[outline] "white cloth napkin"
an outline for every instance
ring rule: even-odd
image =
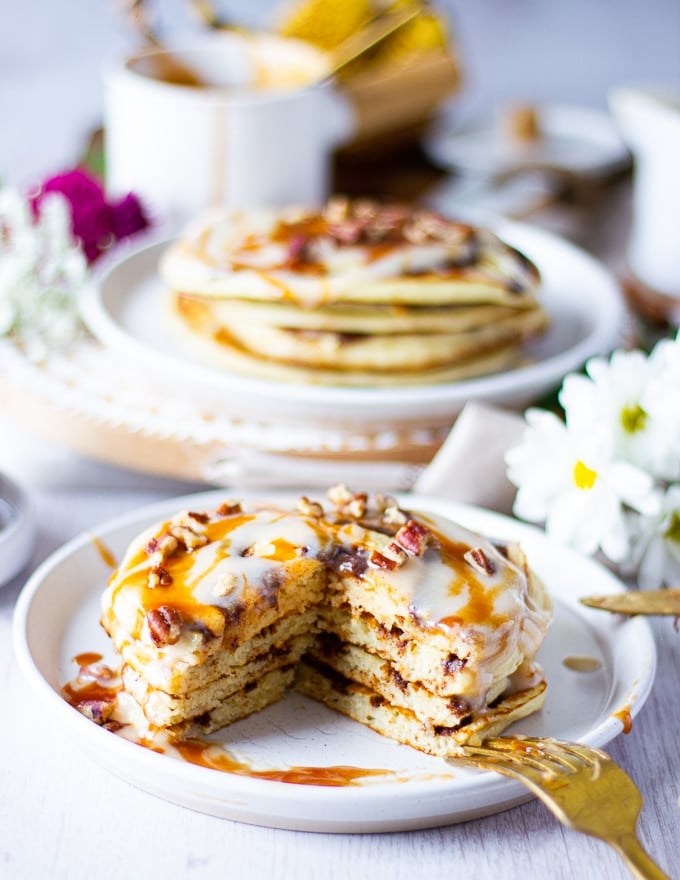
[[[511,513],[516,488],[507,479],[504,458],[505,451],[520,442],[525,423],[521,415],[486,404],[469,402],[458,417],[445,441],[430,463],[417,478],[412,488],[417,492],[481,506],[504,513]]]

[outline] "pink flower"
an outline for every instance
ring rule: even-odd
[[[48,178],[41,186],[33,201],[34,210],[39,214],[41,201],[47,193],[59,192],[67,199],[71,207],[73,236],[80,241],[88,263],[92,264],[108,249],[119,240],[147,228],[150,224],[139,200],[132,192],[116,202],[108,202],[101,182],[85,170],[75,169]]]

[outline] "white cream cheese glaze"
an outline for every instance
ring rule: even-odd
[[[160,274],[173,289],[230,297],[289,301],[311,306],[348,298],[354,289],[435,272],[434,281],[467,277],[470,282],[485,282],[507,290],[533,290],[539,282],[535,267],[487,230],[446,219],[425,211],[400,216],[386,232],[382,217],[400,209],[388,206],[375,209],[377,216],[363,222],[362,233],[348,238],[344,230],[354,231],[350,224],[359,222],[351,215],[338,223],[330,223],[322,212],[289,209],[280,213],[261,211],[213,215],[195,224],[160,260]],[[414,234],[420,223],[424,232]]]
[[[193,665],[199,662],[205,631],[216,634],[237,606],[276,596],[295,565],[315,565],[330,573],[334,590],[342,591],[343,577],[356,598],[366,590],[368,610],[375,614],[376,604],[384,614],[397,612],[401,626],[407,624],[419,639],[433,638],[469,661],[459,677],[459,686],[481,706],[491,691],[503,691],[514,674],[516,688],[541,675],[533,663],[552,616],[548,597],[533,581],[529,569],[505,555],[488,540],[452,522],[429,515],[409,513],[431,535],[422,555],[406,553],[404,563],[389,571],[370,562],[373,550],[383,554],[392,540],[398,540],[398,525],[391,528],[392,535],[376,530],[372,521],[360,521],[335,513],[312,515],[292,510],[238,507],[236,512],[199,514],[205,521],[194,523],[200,544],[192,548],[181,547],[160,562],[172,579],[170,585],[149,587],[149,579],[159,557],[154,544],[178,523],[187,523],[187,513],[153,527],[132,543],[119,569],[114,574],[103,596],[103,620],[124,658],[143,657],[150,681],[163,681],[178,664]],[[162,604],[180,608],[185,624],[180,638],[171,644],[155,646],[149,638],[146,614]],[[465,556],[481,549],[488,570],[472,565]],[[337,563],[339,550],[358,563],[350,567],[351,575]],[[380,595],[390,600],[381,605]]]

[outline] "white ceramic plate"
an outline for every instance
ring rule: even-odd
[[[73,656],[90,650],[111,657],[107,641],[98,624],[100,594],[110,572],[90,534],[75,538],[42,564],[26,585],[17,604],[14,625],[14,646],[25,677],[55,721],[68,728],[75,744],[120,777],[157,796],[206,813],[250,823],[291,829],[338,832],[372,832],[421,828],[458,822],[504,810],[530,798],[521,784],[495,774],[448,766],[445,762],[397,744],[301,696],[292,694],[279,703],[226,729],[219,738],[232,753],[252,766],[280,770],[292,766],[325,766],[347,765],[394,770],[399,778],[373,777],[361,786],[328,787],[277,782],[205,769],[140,747],[91,723],[62,699],[59,687],[74,677]],[[544,578],[556,601],[556,617],[540,656],[550,685],[543,711],[515,725],[518,731],[604,745],[622,730],[622,719],[639,711],[651,689],[656,663],[654,640],[643,618],[624,619],[578,605],[578,594],[620,592],[621,585],[606,569],[548,540],[542,532],[485,510],[420,496],[401,496],[411,508],[443,514],[496,538],[520,538],[537,573]],[[119,560],[128,541],[146,525],[176,510],[214,505],[225,493],[215,491],[155,505],[92,530]],[[562,663],[567,656],[596,657],[602,664],[596,672],[574,672]]]
[[[486,176],[512,173],[518,170],[540,167],[591,177],[604,177],[624,169],[631,163],[630,153],[611,119],[606,113],[587,107],[549,104],[537,107],[541,136],[537,141],[523,142],[504,137],[496,119],[489,119],[457,129],[446,117],[436,124],[424,143],[426,151],[437,164],[467,173]]]
[[[82,303],[83,317],[96,337],[122,355],[165,372],[194,395],[198,389],[216,391],[232,412],[252,417],[285,419],[384,430],[386,425],[419,423],[427,426],[449,424],[469,399],[521,407],[560,384],[565,374],[580,367],[591,355],[608,353],[620,342],[624,317],[623,303],[617,284],[605,268],[585,252],[557,237],[526,225],[506,223],[493,227],[504,239],[527,254],[537,265],[543,277],[542,301],[553,322],[548,334],[526,348],[532,364],[488,377],[452,383],[419,387],[353,389],[280,383],[235,375],[198,361],[194,349],[173,333],[165,320],[165,289],[157,275],[157,261],[168,241],[126,251],[104,267],[96,282],[86,290]]]

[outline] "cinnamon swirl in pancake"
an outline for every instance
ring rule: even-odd
[[[288,381],[312,381],[341,385],[397,384],[402,377],[407,384],[446,381],[487,373],[487,362],[500,369],[521,363],[523,343],[547,330],[548,320],[536,297],[541,282],[537,268],[527,258],[488,230],[453,221],[428,210],[335,198],[321,210],[296,209],[220,214],[198,223],[168,249],[160,261],[160,275],[172,292],[170,311],[174,325],[196,343],[196,351],[228,369]],[[494,357],[502,350],[509,356]]]
[[[325,505],[302,498],[295,509],[271,503],[242,504],[230,501],[217,510],[183,513],[157,525],[134,541],[103,595],[102,622],[122,660],[124,688],[143,709],[149,724],[177,739],[210,733],[280,699],[291,686],[389,737],[432,754],[449,755],[462,743],[480,740],[541,707],[546,686],[536,658],[550,619],[550,598],[517,546],[500,547],[450,521],[400,508],[394,500],[333,487]]]

